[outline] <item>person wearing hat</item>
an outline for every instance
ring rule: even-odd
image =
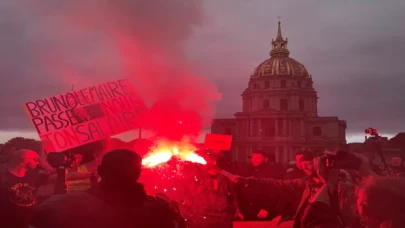
[[[286,180],[291,180],[305,177],[305,175],[303,171],[302,170],[302,159],[308,155],[306,154],[310,152],[304,151],[298,151],[295,155],[295,166],[290,170],[288,170],[283,179]]]

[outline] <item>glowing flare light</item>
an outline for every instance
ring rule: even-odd
[[[174,142],[166,140],[160,140],[152,149],[150,153],[145,157],[143,158],[142,163],[143,166],[151,168],[167,162],[171,160],[173,156],[174,157],[178,157],[181,161],[186,161],[205,165],[207,163],[204,158],[195,153],[196,148],[190,143],[186,140],[182,140],[181,142]]]

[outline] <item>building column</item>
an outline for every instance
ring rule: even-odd
[[[289,153],[288,152],[288,148],[286,147],[282,147],[283,149],[283,163],[287,162],[289,160],[288,157]]]
[[[239,135],[240,124],[242,123],[242,120],[236,120],[236,123],[234,135],[237,135],[235,136]]]
[[[295,160],[295,155],[293,149],[293,147],[290,147],[289,149],[290,157],[289,155],[290,159],[288,160]]]
[[[299,121],[301,122],[300,126],[301,125],[300,129],[301,127],[300,131],[301,129],[300,133],[301,131],[301,136],[305,136],[305,130],[304,121],[303,120]]]
[[[278,149],[279,149],[276,145],[275,148],[275,157],[276,163],[279,163],[280,161],[280,153]]]
[[[289,134],[287,134],[287,126],[288,128],[287,123],[288,120],[287,119],[283,119],[284,124],[283,129],[284,127],[284,136],[288,137]]]
[[[258,129],[258,136],[261,137],[262,137],[262,133],[261,124],[262,119],[257,119]]]
[[[275,136],[278,137],[279,135],[278,123],[278,119],[276,117],[274,123],[275,121]]]
[[[310,112],[313,112],[313,102],[312,98],[309,98],[310,108]]]
[[[250,136],[254,135],[252,134],[253,130],[251,129],[253,129],[252,124],[253,123],[252,119],[249,119],[248,122],[248,128],[249,136]]]
[[[292,120],[294,119],[289,119],[289,128],[290,136],[294,136],[293,131],[294,130],[292,126],[294,121]]]

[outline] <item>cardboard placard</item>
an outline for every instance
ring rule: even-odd
[[[47,151],[59,152],[125,132],[131,130],[139,128],[141,124],[146,107],[143,101],[136,92],[132,84],[126,79],[122,79],[93,86],[83,89],[25,103],[24,107]]]
[[[212,134],[206,134],[204,146],[207,148],[211,149],[215,151],[219,151],[223,150],[228,151],[231,149],[232,139],[232,135]]]
[[[267,221],[262,222],[260,221],[237,221],[233,223],[233,227],[236,228],[276,228],[277,226],[272,223],[273,222]]]

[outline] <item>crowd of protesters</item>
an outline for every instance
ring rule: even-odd
[[[182,189],[181,199],[170,199],[164,194],[148,195],[139,179],[142,168],[142,159],[136,152],[126,149],[114,150],[99,156],[93,161],[82,166],[83,157],[79,154],[70,157],[69,167],[52,166],[52,159],[46,159],[42,151],[36,152],[25,148],[14,152],[7,163],[2,165],[0,172],[0,227],[20,228],[50,228],[147,227],[232,228],[234,220],[249,221],[269,221],[273,227],[318,228],[352,227],[385,228],[405,227],[405,180],[400,175],[386,176],[362,154],[354,154],[361,163],[357,170],[327,169],[320,157],[308,151],[301,151],[296,154],[295,165],[287,168],[274,162],[274,158],[261,151],[252,152],[249,163],[242,166],[229,165],[212,155],[206,157],[208,165],[193,165],[194,169],[199,170],[196,178],[196,172],[189,176],[182,176],[177,188]],[[221,169],[235,175],[229,176],[221,175]]]

